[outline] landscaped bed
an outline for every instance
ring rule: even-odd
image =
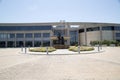
[[[84,46],[80,46],[80,51],[91,51],[95,49],[92,47]],[[70,51],[78,52],[78,46],[70,46],[69,48],[69,52]]]
[[[38,48],[30,48],[29,51],[34,52],[46,52],[47,51],[47,47],[40,47]],[[48,47],[48,52],[52,52],[57,50],[53,47]]]

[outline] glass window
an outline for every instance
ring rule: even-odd
[[[54,30],[54,35],[57,36],[60,34],[61,36],[65,36],[65,30]]]
[[[8,33],[8,38],[15,38],[15,34],[11,33],[9,35]]]
[[[50,41],[43,41],[43,46],[50,46]]]
[[[17,33],[16,36],[18,38],[24,38],[24,34],[22,33]]]
[[[8,35],[5,33],[0,33],[0,39],[7,39]]]
[[[78,44],[78,35],[77,31],[70,31],[70,43],[71,45],[75,45]]]
[[[26,33],[25,36],[25,38],[32,38],[32,33]]]
[[[79,32],[80,33],[84,32],[84,29],[80,29]]]
[[[26,41],[25,44],[26,47],[32,47],[32,41]]]
[[[120,26],[116,26],[115,25],[114,30],[119,31],[120,31]]]
[[[47,37],[45,38],[50,37],[50,33],[43,33],[43,37]]]
[[[34,47],[40,47],[41,45],[41,41],[34,41]]]
[[[87,31],[99,31],[101,29],[98,27],[94,27],[90,28],[87,28]]]
[[[103,29],[101,30],[114,30],[114,26],[105,26],[101,28]]]
[[[41,37],[41,33],[34,33],[34,37],[36,38],[40,38]]]
[[[24,41],[16,41],[16,47],[23,47],[24,45]]]
[[[120,33],[116,33],[116,37],[120,37]]]
[[[8,41],[7,44],[8,47],[15,47],[15,42],[13,41]]]
[[[0,31],[25,31],[38,30],[52,30],[52,26],[50,25],[47,25],[43,26],[0,26]]]
[[[0,47],[5,47],[6,43],[5,41],[0,41]]]

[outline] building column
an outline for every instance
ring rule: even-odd
[[[43,46],[43,33],[41,33],[41,46]]]
[[[8,37],[8,33],[4,33],[5,37],[4,40],[5,38],[5,46],[7,49],[7,45]]]
[[[32,33],[32,45],[34,48],[34,33]]]
[[[68,29],[67,30],[67,37],[70,37],[70,33],[69,25],[66,25]],[[67,40],[67,45],[70,45],[70,38]]]
[[[17,37],[16,36],[16,32],[15,34],[15,41],[14,39],[15,43],[15,48],[16,46],[16,41]]]
[[[24,37],[23,44],[25,48],[26,44],[25,46],[26,41],[25,43],[26,40],[25,39],[25,34],[24,32]]]
[[[85,37],[85,45],[87,45],[87,34],[86,25],[84,29]]]
[[[50,45],[52,48],[53,44],[53,39],[52,41],[51,36],[53,36],[53,32],[51,30],[50,35]]]
[[[102,35],[102,26],[99,26],[100,30],[100,41],[102,41],[103,40]]]
[[[81,45],[80,39],[79,30],[78,28],[77,33],[78,39],[77,39],[78,41],[78,45]]]

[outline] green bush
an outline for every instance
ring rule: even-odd
[[[80,49],[80,51],[91,51],[95,49],[92,47],[85,46],[81,46]],[[70,46],[69,48],[69,52],[70,51],[78,52],[78,46]]]
[[[113,40],[104,40],[102,41],[90,41],[90,43],[92,46],[99,45],[97,44],[101,45],[105,45],[110,46],[110,44],[115,44],[117,47],[120,43],[120,42]]]
[[[47,50],[47,48],[45,47],[41,47],[37,48],[30,48],[29,51],[34,52],[46,52]],[[48,52],[52,52],[56,50],[54,47],[48,47]]]

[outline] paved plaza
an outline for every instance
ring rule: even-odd
[[[53,53],[51,53],[48,55],[46,55],[46,53],[37,53],[36,54],[27,52],[27,54],[21,53],[21,48],[0,48],[0,80],[120,80],[120,47],[103,47],[103,52],[81,52],[81,54],[70,52],[64,49],[62,50],[58,50]]]

